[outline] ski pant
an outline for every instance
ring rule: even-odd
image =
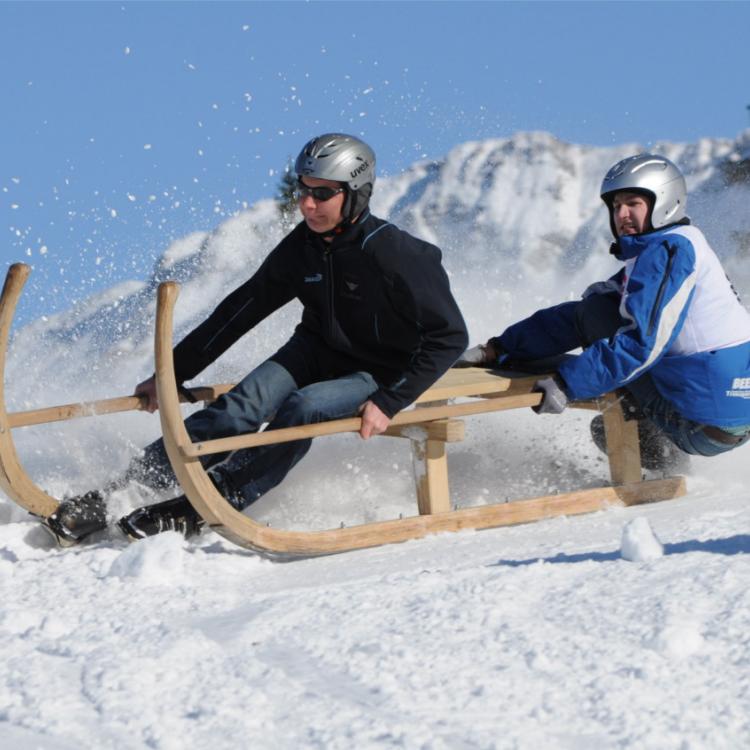
[[[723,429],[713,428],[686,418],[680,414],[670,402],[660,394],[649,374],[645,374],[624,387],[633,396],[644,416],[650,420],[680,449],[689,454],[711,456],[732,450],[750,440],[750,425],[737,429]],[[591,345],[594,341],[613,336],[617,330],[628,323],[619,314],[620,297],[616,294],[593,294],[579,301],[568,304],[574,305],[576,328],[582,348]],[[734,434],[736,441],[732,442]]]
[[[258,431],[267,422],[269,429],[289,427],[354,416],[362,404],[380,387],[372,375],[364,371],[348,372],[327,380],[298,384],[287,369],[271,358],[256,368],[232,389],[205,408],[194,413],[185,420],[186,429],[194,442],[203,441]],[[309,450],[312,439],[289,442],[238,450],[230,454],[213,454],[202,459],[206,468],[222,463],[214,472],[220,486],[233,506],[240,511],[281,482],[287,474]],[[145,448],[143,455],[132,462],[126,474],[126,481],[134,480],[160,490],[177,483],[167,457],[163,442],[160,438]],[[316,361],[311,361],[308,370],[311,375],[318,369]]]

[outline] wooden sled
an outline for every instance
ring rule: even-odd
[[[396,415],[386,435],[409,438],[414,459],[418,516],[352,527],[310,532],[271,529],[234,510],[216,491],[199,461],[199,456],[245,447],[359,430],[360,418],[355,418],[192,444],[185,430],[179,404],[187,399],[178,394],[172,360],[172,312],[179,290],[175,283],[165,283],[159,288],[156,339],[157,379],[165,444],[173,467],[189,500],[214,530],[236,543],[270,557],[290,558],[321,555],[419,538],[433,533],[486,528],[530,522],[554,516],[587,513],[615,505],[624,506],[675,498],[685,493],[684,478],[642,481],[636,424],[624,422],[617,398],[611,394],[595,402],[579,403],[573,406],[603,411],[613,486],[451,511],[446,444],[464,439],[464,424],[458,417],[537,405],[541,397],[530,390],[537,377],[506,377],[478,368],[451,370],[419,398],[415,408]],[[60,502],[40,488],[23,469],[12,438],[13,429],[76,418],[145,409],[144,400],[136,395],[8,413],[4,393],[6,356],[14,311],[30,270],[26,264],[11,265],[0,298],[0,487],[9,498],[34,515],[45,516],[55,511]],[[231,388],[230,383],[190,389],[195,400],[211,401]],[[477,398],[466,403],[447,403],[458,398]]]
[[[429,534],[512,525],[558,516],[587,513],[613,506],[628,506],[675,498],[686,494],[684,477],[644,481],[642,477],[636,421],[625,422],[618,397],[613,393],[592,402],[579,402],[572,406],[598,410],[603,414],[612,486],[602,487],[499,504],[451,510],[448,480],[446,444],[463,439],[463,423],[456,418],[477,414],[538,405],[542,396],[530,390],[538,377],[506,377],[480,368],[452,369],[418,399],[414,408],[396,414],[386,435],[408,437],[412,442],[419,516],[320,531],[298,531],[270,528],[235,510],[217,491],[199,460],[202,456],[256,446],[360,430],[361,419],[352,418],[195,443],[188,436],[181,413],[172,355],[173,346],[172,313],[178,294],[178,284],[168,281],[159,286],[155,345],[156,355],[156,379],[164,441],[172,466],[189,501],[212,529],[237,544],[267,556],[286,559],[329,554],[420,538]],[[459,403],[447,403],[453,399],[470,397],[476,400]]]

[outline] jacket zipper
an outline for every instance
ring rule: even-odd
[[[334,284],[333,273],[332,254],[329,246],[324,251],[324,257],[326,262],[327,274],[326,280],[328,295],[328,311],[329,315],[328,324],[329,340],[333,342],[335,333],[334,328]]]
[[[673,265],[676,252],[676,248],[672,246],[665,240],[662,244],[665,246],[668,254],[668,262],[662,279],[659,288],[657,295],[651,314],[647,334],[649,337],[652,333],[661,304],[667,281]]]

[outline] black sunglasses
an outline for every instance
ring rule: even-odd
[[[294,193],[295,199],[299,201],[310,195],[316,202],[324,202],[329,200],[339,193],[344,192],[344,188],[331,188],[326,186],[318,187],[310,187],[298,180],[296,186]]]

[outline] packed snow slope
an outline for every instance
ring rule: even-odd
[[[113,530],[74,550],[57,550],[26,512],[0,497],[0,748],[125,748],[472,748],[656,749],[743,748],[750,746],[750,473],[747,448],[711,460],[693,459],[686,499],[499,530],[436,536],[417,542],[286,564],[262,560],[209,532],[193,543],[169,533],[130,546]],[[539,306],[574,297],[590,282],[614,272],[605,213],[598,199],[599,180],[614,160],[643,149],[634,143],[605,149],[561,143],[546,133],[523,133],[508,139],[463,144],[438,163],[416,164],[404,174],[377,182],[374,212],[439,245],[475,343]],[[154,296],[157,283],[170,277],[183,283],[175,317],[178,337],[204,317],[222,296],[249,275],[282,234],[275,206],[269,200],[215,228],[171,244],[151,272],[88,300],[66,314],[35,322],[15,334],[5,377],[10,411],[125,393],[152,371]],[[450,446],[452,497],[458,506],[474,505],[602,484],[607,466],[590,442],[586,412],[547,417],[517,412],[468,419],[466,442]],[[266,523],[287,528],[323,528],[414,514],[415,510],[408,447],[398,440],[338,436],[317,440],[308,458],[249,512]],[[91,488],[121,470],[139,447],[159,434],[157,416],[131,413],[14,431],[22,463],[37,482],[57,497]],[[720,254],[738,290],[749,297],[750,206],[750,132],[735,140],[653,145],[686,169],[691,190],[689,212]],[[292,304],[243,340],[199,378],[202,382],[237,379],[284,341],[300,313]],[[112,517],[152,498],[132,486],[112,498]]]

